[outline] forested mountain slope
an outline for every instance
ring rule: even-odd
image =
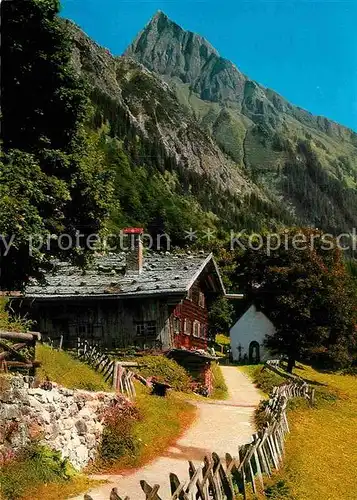
[[[77,69],[91,85],[91,95],[96,109],[94,123],[97,130],[106,123],[110,124],[105,148],[117,173],[120,210],[112,218],[118,226],[123,221],[142,222],[152,229],[173,231],[178,239],[183,229],[193,225],[228,229],[257,228],[295,223],[315,226],[336,232],[352,230],[357,221],[357,135],[352,131],[324,118],[315,116],[290,104],[275,92],[264,88],[244,75],[230,62],[220,57],[215,49],[200,36],[185,31],[159,11],[121,57],[114,57],[105,49],[100,47],[72,24],[68,23],[74,42],[73,60]],[[126,171],[115,158],[119,151],[127,163]],[[135,193],[126,192],[126,183],[132,188],[134,183],[138,201],[135,209]],[[150,186],[147,204],[143,187],[148,180]]]

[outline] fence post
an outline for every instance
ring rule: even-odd
[[[118,372],[120,363],[119,362],[115,362],[114,364],[113,371],[113,388],[116,392],[117,389],[118,381]]]
[[[313,407],[315,402],[315,388],[313,388],[311,389],[310,398],[310,407]]]

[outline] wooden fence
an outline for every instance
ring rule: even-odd
[[[35,369],[39,364],[35,359],[35,351],[36,343],[41,337],[40,332],[14,332],[0,331],[0,371],[6,372],[9,370],[26,370],[31,376],[35,376]]]
[[[240,494],[242,499],[247,499],[248,489],[254,493],[264,493],[264,479],[271,476],[273,471],[280,468],[284,456],[285,438],[289,430],[286,412],[288,400],[295,397],[301,397],[309,400],[312,406],[315,392],[305,383],[299,382],[291,382],[275,388],[265,408],[267,422],[263,429],[253,435],[250,443],[239,446],[237,459],[227,453],[224,460],[215,453],[205,457],[202,465],[197,467],[190,461],[188,465],[189,480],[183,482],[173,473],[169,474],[169,481],[171,492],[170,499],[160,497],[158,484],[151,486],[143,479],[140,483],[146,500],[233,500]]]
[[[114,389],[130,398],[134,398],[136,396],[136,392],[133,380],[136,377],[134,373],[127,368],[130,366],[137,366],[137,363],[131,362],[120,362],[110,359],[108,355],[95,345],[91,345],[88,341],[78,338],[77,343],[77,356],[82,360],[88,363],[97,371],[102,374],[106,382],[112,383]]]
[[[263,429],[253,435],[250,443],[239,447],[238,458],[233,458],[227,453],[224,461],[214,452],[211,457],[205,457],[203,465],[197,468],[189,461],[189,482],[180,482],[175,474],[170,474],[171,500],[192,500],[196,499],[207,500],[215,500],[234,499],[239,492],[243,498],[247,499],[247,488],[249,484],[253,493],[264,492],[264,476],[271,476],[272,472],[280,468],[284,456],[285,436],[289,431],[286,410],[288,400],[295,397],[303,397],[312,402],[313,393],[307,384],[291,383],[279,387],[275,387],[272,395],[267,404],[265,411],[267,419],[267,423]],[[146,496],[146,500],[162,500],[158,493],[159,485],[152,487],[142,480],[141,486]]]

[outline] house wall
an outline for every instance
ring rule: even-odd
[[[32,306],[36,311],[34,315],[37,320],[41,333],[55,337],[63,334],[65,343],[75,345],[77,337],[86,338],[96,341],[107,347],[126,347],[136,345],[144,346],[144,339],[137,338],[136,326],[137,322],[156,322],[156,346],[165,348],[170,347],[171,343],[170,323],[169,318],[173,307],[168,304],[165,299],[135,299],[120,300],[116,299],[70,300],[42,301]],[[155,339],[149,340],[154,343]]]
[[[189,295],[179,303],[174,309],[170,317],[171,335],[173,339],[173,345],[177,347],[193,348],[192,347],[203,349],[207,347],[208,314],[207,303],[207,298],[204,289],[197,280],[191,287],[190,297]],[[195,336],[193,328],[194,321],[199,322],[199,337]],[[200,291],[205,296],[204,307],[199,304],[199,297]],[[179,318],[180,332],[175,331],[175,318]],[[187,331],[188,320],[191,322],[191,332]],[[203,334],[201,327],[205,330]],[[185,319],[186,321],[186,331],[185,328]]]
[[[153,298],[119,299],[106,297],[93,299],[78,297],[71,299],[64,299],[60,297],[54,300],[43,299],[29,302],[29,313],[37,322],[36,328],[43,334],[53,337],[64,336],[64,346],[75,346],[78,337],[89,339],[110,348],[132,346],[166,348],[174,347],[199,348],[207,348],[208,316],[207,302],[211,300],[210,291],[205,280],[199,278],[191,287],[189,295],[183,299],[171,296]],[[137,322],[151,322],[156,321],[156,338],[145,343],[143,339],[137,338]],[[175,331],[176,318],[180,319],[179,331]],[[198,335],[194,333],[194,322],[198,325]],[[200,295],[204,298],[204,303],[200,302]],[[191,331],[187,330],[191,321]]]
[[[246,354],[249,359],[249,347],[251,342],[254,341],[258,342],[260,346],[260,361],[266,361],[269,357],[269,351],[264,346],[264,340],[266,336],[272,335],[275,331],[274,325],[272,323],[261,311],[257,311],[255,305],[252,305],[235,324],[230,331],[230,338],[232,355],[234,361],[240,361],[239,356],[239,351],[238,346],[240,345],[242,349],[240,355],[242,360]]]

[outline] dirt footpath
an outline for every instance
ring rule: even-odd
[[[107,479],[111,482],[87,492],[95,500],[108,500],[112,488],[116,486],[121,497],[129,496],[131,500],[140,500],[146,498],[140,487],[140,480],[144,479],[151,485],[160,484],[159,495],[165,500],[170,497],[169,482],[169,473],[173,472],[182,480],[188,479],[188,459],[200,465],[205,454],[215,452],[224,458],[226,451],[236,457],[238,450],[238,446],[249,441],[253,431],[252,420],[254,410],[261,398],[257,390],[248,378],[235,367],[231,366],[222,366],[221,368],[229,390],[229,399],[224,401],[207,400],[207,402],[196,402],[198,409],[198,415],[194,424],[178,441],[174,447],[169,448],[165,454],[142,468],[126,475],[94,476],[99,479]],[[83,500],[83,494],[74,498],[78,500]]]

